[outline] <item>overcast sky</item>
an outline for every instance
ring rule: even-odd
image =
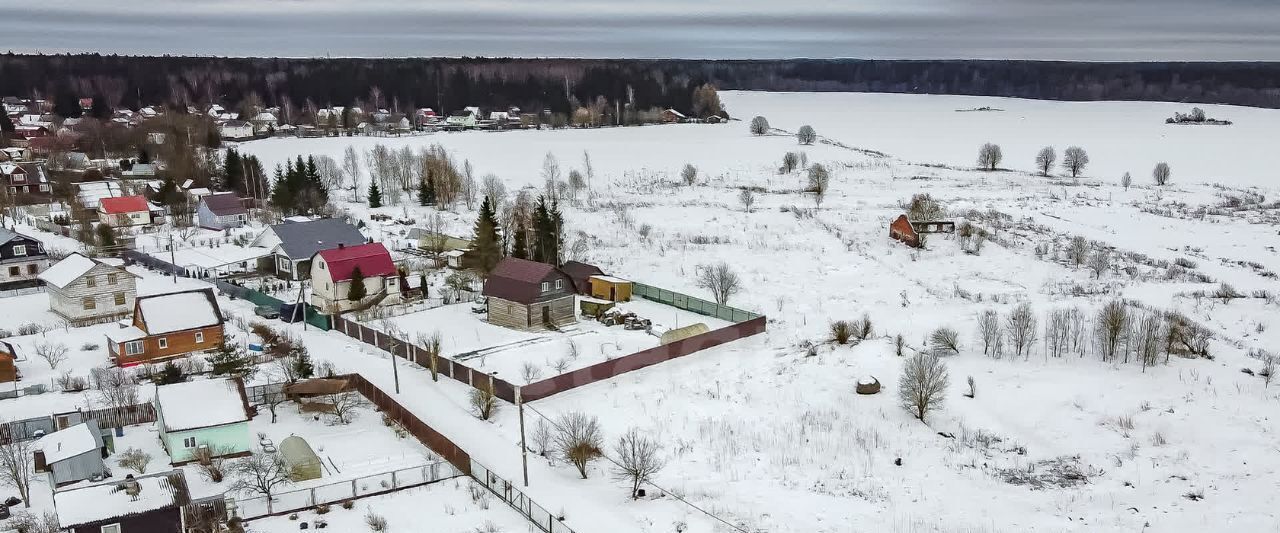
[[[671,58],[790,58],[794,57],[1047,59],[1052,60],[1280,60],[1280,0],[641,0],[637,1],[569,0],[42,0],[34,2],[0,1],[0,51],[253,56],[358,56],[363,57],[464,56]]]

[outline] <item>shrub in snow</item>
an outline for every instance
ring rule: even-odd
[[[832,340],[839,344],[847,344],[852,336],[852,326],[848,321],[842,320],[832,321],[830,325]]]
[[[603,443],[602,431],[597,418],[575,411],[566,413],[559,418],[555,440],[557,450],[563,459],[574,465],[583,479],[587,479],[588,475],[587,468],[590,462],[600,457],[603,453],[601,447]]]
[[[949,378],[945,363],[940,357],[932,354],[919,353],[905,360],[899,386],[899,398],[902,406],[923,422],[929,411],[940,409],[945,399]]]
[[[958,332],[950,327],[939,327],[932,332],[929,338],[932,345],[934,353],[941,354],[949,353],[952,354],[959,354]]]
[[[750,123],[750,132],[754,135],[765,135],[770,129],[770,125],[766,118],[762,116],[755,116]]]
[[[382,532],[386,531],[388,526],[386,518],[377,514],[371,509],[366,512],[365,521],[371,531],[376,532]]]
[[[499,410],[499,404],[491,384],[483,383],[470,391],[469,399],[471,408],[475,416],[483,420],[489,420]]]
[[[117,462],[121,467],[133,470],[141,474],[145,474],[147,466],[152,459],[151,455],[139,449],[131,447],[121,453]]]

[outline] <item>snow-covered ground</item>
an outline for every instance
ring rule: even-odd
[[[1266,110],[1202,105],[1210,116],[1236,121],[1234,126],[1166,126],[1162,119],[1190,105],[1150,103],[1066,103],[942,96],[726,93],[725,104],[736,117],[766,116],[777,129],[813,124],[822,142],[802,148],[788,135],[751,136],[744,123],[557,131],[440,134],[407,138],[273,139],[241,145],[268,165],[308,152],[339,158],[345,146],[438,144],[509,186],[540,185],[543,156],[552,151],[565,173],[591,154],[595,202],[565,202],[566,240],[588,243],[584,259],[614,274],[697,296],[710,296],[693,282],[698,266],[725,260],[742,278],[742,290],[728,304],[769,315],[768,332],[528,404],[526,423],[576,410],[599,416],[611,456],[613,442],[626,428],[637,427],[661,441],[666,464],[646,497],[634,502],[603,460],[593,464],[586,481],[562,461],[531,456],[527,494],[580,533],[615,531],[661,532],[1016,531],[1124,532],[1276,531],[1280,507],[1279,388],[1267,387],[1249,350],[1272,349],[1280,339],[1280,313],[1275,294],[1280,192],[1265,156],[1280,113]],[[1172,357],[1148,368],[1132,363],[1102,362],[1094,347],[1050,358],[1041,333],[1027,356],[986,357],[977,332],[977,317],[988,308],[1005,317],[1019,304],[1029,304],[1042,327],[1050,311],[1077,308],[1090,319],[1103,304],[1119,297],[1159,309],[1176,309],[1212,331],[1211,358]],[[471,416],[467,387],[401,364],[397,400],[506,480],[521,479],[517,410],[504,407],[491,422]],[[906,355],[925,349],[928,332],[943,325],[959,331],[960,352],[945,359],[951,377],[945,405],[920,423],[896,401],[902,361],[893,342],[901,334]],[[979,253],[965,252],[957,236],[932,235],[923,251],[887,239],[887,225],[916,193],[929,193],[957,220],[971,222],[991,235]],[[526,339],[528,334],[484,327],[465,304],[391,319],[409,333],[441,331],[450,354]],[[398,388],[387,355],[334,332],[320,333],[293,324],[316,358],[362,374],[386,392]],[[1092,160],[1081,180],[1036,176],[1031,159],[1040,145],[1085,146]],[[782,155],[796,149],[832,170],[831,188],[817,207],[802,171],[778,174]],[[875,335],[855,347],[831,344],[828,324],[868,315]],[[1091,241],[1090,253],[1107,248],[1112,263],[1098,275],[1068,260],[1069,240],[1076,235]],[[1002,143],[1006,172],[972,170],[981,142]],[[445,214],[450,230],[466,237],[476,214],[459,206]],[[549,358],[530,349],[487,356],[486,364]],[[1173,167],[1172,185],[1153,187],[1148,172],[1161,159]],[[375,211],[424,220],[433,209],[396,204]],[[885,387],[878,396],[855,395],[854,383],[872,375]],[[1248,297],[1227,302],[1209,298],[1224,281]],[[676,183],[685,162],[701,169],[696,186]],[[739,202],[743,186],[756,191],[750,211]],[[228,301],[224,308],[246,317],[252,307]],[[361,218],[372,210],[359,203],[346,206]],[[1119,186],[1122,172],[1133,172],[1133,187]],[[406,513],[401,503],[390,503],[384,514]],[[345,511],[357,528],[363,513]],[[0,401],[5,409],[32,398]],[[284,518],[271,527],[297,529]],[[981,106],[1005,110],[956,112]]]

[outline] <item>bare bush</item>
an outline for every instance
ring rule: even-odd
[[[1090,256],[1088,263],[1088,267],[1093,273],[1095,278],[1100,278],[1110,267],[1111,264],[1110,251],[1104,248],[1099,248]]]
[[[1147,312],[1134,317],[1130,322],[1129,341],[1135,356],[1141,363],[1144,371],[1149,366],[1156,364],[1162,349],[1166,344],[1167,332],[1164,331],[1165,321],[1159,313]]]
[[[907,213],[908,219],[914,221],[928,221],[937,220],[945,217],[945,210],[941,204],[932,198],[930,194],[924,193],[913,195],[909,203],[905,206]]]
[[[809,125],[804,125],[797,131],[797,139],[800,145],[812,145],[816,140],[816,131]]]
[[[631,428],[619,438],[615,444],[614,449],[617,459],[615,469],[615,478],[629,482],[631,486],[631,495],[633,499],[638,497],[640,486],[650,481],[651,477],[659,472],[664,467],[664,461],[661,455],[661,447],[656,439],[649,437],[647,433],[637,428]]]
[[[712,265],[702,265],[698,267],[696,286],[711,291],[716,302],[721,305],[726,305],[730,297],[740,291],[741,283],[738,276],[727,263],[723,261]]]
[[[122,467],[133,470],[140,474],[145,474],[148,465],[152,459],[151,455],[137,448],[132,447],[120,453],[117,463]]]
[[[433,381],[439,381],[439,359],[441,354],[442,342],[442,336],[438,330],[429,335],[422,333],[417,334],[417,342],[422,352],[425,352],[428,359],[427,366],[431,373]]]
[[[541,456],[545,456],[550,449],[553,438],[553,433],[552,426],[545,419],[539,418],[533,429],[531,439],[535,447],[536,453]]]
[[[693,164],[685,164],[681,171],[681,176],[682,182],[686,185],[693,185],[697,182],[698,170]]]
[[[1123,188],[1127,190],[1131,187],[1132,183],[1132,177],[1129,172],[1125,172],[1121,178],[1120,182]]]
[[[364,517],[365,522],[371,531],[377,533],[385,532],[388,527],[388,523],[385,517],[376,513],[372,509],[368,509]]]
[[[483,420],[490,420],[495,413],[499,410],[499,402],[494,392],[492,384],[484,380],[482,383],[471,389],[469,397],[470,405],[473,412],[477,417]]]
[[[930,342],[933,346],[934,352],[940,354],[946,353],[959,354],[958,332],[952,328],[946,327],[939,327],[930,333]]]
[[[993,350],[1002,334],[998,312],[992,308],[984,311],[979,317],[978,322],[978,328],[979,336],[983,345],[983,354],[998,358],[1000,354],[997,353]]]
[[[1095,341],[1103,361],[1111,361],[1115,359],[1127,332],[1130,316],[1127,308],[1121,301],[1111,301],[1103,306],[1098,312],[1094,322]]]
[[[1015,356],[1029,356],[1032,347],[1036,341],[1037,331],[1037,320],[1029,303],[1023,303],[1016,307],[1006,319],[1005,330],[1009,340],[1014,348]]]
[[[1152,175],[1154,183],[1158,186],[1163,186],[1169,183],[1171,174],[1171,170],[1169,166],[1166,162],[1160,162],[1153,169]]]
[[[597,418],[578,411],[564,413],[559,419],[555,439],[556,448],[562,458],[575,466],[583,479],[587,479],[589,463],[602,455],[602,448],[603,438],[601,429]]]
[[[864,341],[870,338],[873,334],[873,327],[872,322],[868,313],[864,313],[860,318],[852,322],[852,333],[854,337],[860,341]]]
[[[740,191],[738,199],[747,213],[751,213],[756,198],[750,188],[743,187]]]
[[[1233,286],[1223,281],[1219,286],[1214,293],[1214,297],[1221,300],[1225,304],[1229,304],[1231,300],[1242,297],[1242,294],[1236,290]]]
[[[539,379],[542,374],[542,370],[535,363],[528,361],[523,363],[521,370],[521,375],[526,384],[530,384]]]
[[[808,191],[814,195],[815,206],[819,208],[824,200],[829,186],[830,174],[826,167],[816,163],[809,167],[808,174]]]
[[[330,407],[329,415],[333,423],[339,425],[347,425],[358,417],[360,410],[370,405],[366,398],[357,391],[349,390],[323,396],[324,400]]]
[[[923,422],[930,411],[941,409],[944,402],[949,381],[946,365],[940,357],[931,354],[917,353],[905,361],[899,385],[899,397],[901,404],[917,418]]]
[[[1046,146],[1039,151],[1035,159],[1036,168],[1040,171],[1042,175],[1047,177],[1052,169],[1057,157],[1056,152],[1052,146]]]
[[[47,363],[51,370],[55,369],[68,358],[69,347],[62,343],[50,343],[42,341],[36,343],[35,348],[36,355]]]
[[[852,337],[852,325],[847,320],[838,320],[832,322],[830,325],[831,337],[834,342],[842,345],[847,344]]]

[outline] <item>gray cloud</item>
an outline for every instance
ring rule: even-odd
[[[990,58],[1071,60],[1280,60],[1280,3],[1257,0],[923,0],[803,1],[726,0],[625,2],[589,0],[482,0],[417,2],[312,0],[135,0],[125,3],[82,0],[53,0],[5,7],[0,23],[0,49],[18,52],[81,52],[255,56],[360,56],[375,57],[489,55],[493,56],[747,58],[826,57],[893,58]]]

